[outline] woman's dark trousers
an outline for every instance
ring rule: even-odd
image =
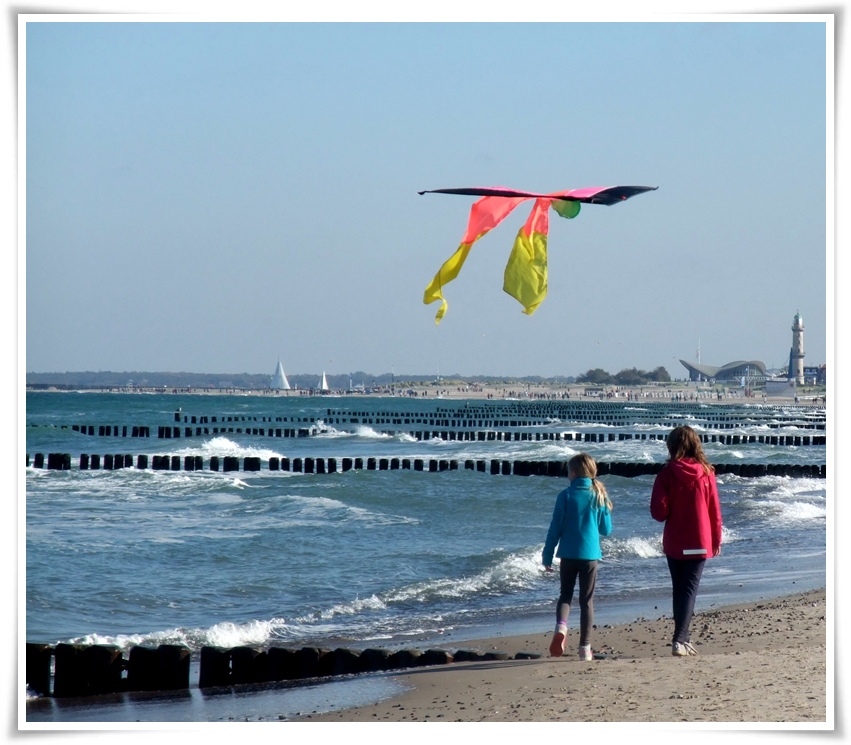
[[[673,588],[673,613],[675,628],[672,642],[679,643],[690,642],[689,628],[693,614],[696,597],[706,559],[682,560],[667,557]]]
[[[577,577],[579,581],[580,629],[580,646],[589,645],[593,623],[593,597],[596,583],[597,561],[589,560],[564,559],[560,559],[560,594],[557,607],[557,622],[567,622]]]

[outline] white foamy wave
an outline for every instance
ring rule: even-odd
[[[671,427],[664,423],[647,423],[637,422],[628,426],[636,431],[649,433],[656,432],[667,432],[671,430]],[[705,428],[691,418],[687,418],[682,421],[683,424],[687,424],[692,427],[695,431],[705,431]],[[616,428],[620,429],[623,427],[617,426]]]
[[[226,437],[217,436],[196,446],[177,449],[169,452],[173,455],[178,455],[182,457],[188,455],[199,455],[204,458],[208,458],[214,455],[221,457],[258,457],[265,459],[281,455],[277,451],[267,448],[261,447],[245,446],[235,442]]]
[[[405,432],[402,432],[397,435],[397,437],[400,442],[407,443],[417,442],[416,438],[412,436]]]
[[[243,624],[237,624],[229,622],[219,623],[201,633],[205,640],[204,645],[228,648],[246,645],[258,645],[266,642],[278,626],[284,625],[284,619],[273,619],[269,621],[254,620]]]
[[[739,534],[735,531],[723,525],[722,526],[722,544],[733,542],[740,540]]]
[[[364,611],[377,610],[385,610],[387,606],[376,594],[364,599],[357,598],[353,601],[349,603],[338,604],[326,610],[317,612],[308,617],[303,617],[296,619],[296,623],[307,623],[318,620],[327,621],[342,616],[348,616],[355,615]]]
[[[254,620],[240,624],[228,622],[217,624],[207,629],[195,628],[177,628],[145,634],[129,634],[109,635],[93,634],[69,640],[71,644],[98,645],[114,645],[126,652],[134,646],[155,646],[166,644],[186,646],[194,652],[205,646],[215,646],[227,648],[265,644],[271,637],[281,635],[286,623],[281,617],[269,620]]]
[[[494,565],[472,576],[435,579],[392,590],[382,595],[383,602],[390,603],[427,602],[439,599],[457,599],[483,594],[494,595],[529,588],[538,580],[542,571],[540,560],[542,545],[519,553],[511,554]]]
[[[659,557],[663,555],[661,534],[654,538],[631,537],[627,539],[605,538],[601,539],[601,547],[604,561],[616,562],[638,558],[642,559]]]
[[[560,460],[567,460],[580,451],[571,446],[566,444],[562,441],[549,441],[541,446],[539,450],[542,459],[547,456],[553,456],[553,459]]]
[[[768,520],[786,524],[796,524],[809,521],[823,521],[826,517],[826,508],[821,506],[799,501],[787,502],[769,500],[760,504],[761,511],[766,513]]]
[[[322,420],[319,420],[315,423],[322,428],[315,436],[316,438],[323,439],[329,439],[350,438],[356,436],[355,434],[342,430],[337,429],[333,425],[327,424]]]
[[[355,436],[367,439],[384,440],[391,439],[392,435],[385,434],[377,431],[371,427],[364,425],[358,425],[355,429]]]
[[[346,522],[351,521],[366,523],[370,526],[380,526],[406,524],[420,524],[418,519],[405,516],[375,512],[364,508],[351,506],[329,497],[310,497],[298,495],[286,495],[285,498],[295,507],[295,514],[288,517],[285,523],[289,526],[301,524],[323,525],[329,520]]]
[[[798,498],[803,495],[814,496],[824,499],[826,494],[824,479],[796,478],[780,476],[770,476],[759,480],[763,485],[771,485],[770,496],[780,499],[789,498]]]

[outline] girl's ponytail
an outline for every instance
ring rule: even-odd
[[[613,508],[612,503],[608,495],[604,484],[595,478],[592,479],[592,489],[596,494],[597,507],[601,509],[605,507],[611,512]]]
[[[591,479],[592,483],[592,488],[596,498],[597,507],[601,509],[604,507],[611,511],[613,506],[604,484],[597,479],[597,465],[593,458],[586,453],[579,453],[568,461],[568,468],[569,472],[573,472],[577,477],[583,477]]]

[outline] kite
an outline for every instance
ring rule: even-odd
[[[635,186],[614,186],[610,187],[593,187],[543,194],[514,190],[501,187],[483,187],[425,190],[417,194],[434,193],[481,196],[472,206],[466,232],[458,249],[442,266],[425,290],[424,303],[429,304],[437,300],[442,301],[434,322],[438,325],[449,307],[442,293],[443,286],[457,277],[473,244],[502,221],[523,201],[535,199],[533,208],[525,224],[518,233],[505,269],[503,290],[521,303],[527,315],[532,315],[547,295],[547,260],[548,210],[551,206],[559,216],[570,219],[579,215],[581,203],[612,205],[644,192],[654,190],[659,187]]]

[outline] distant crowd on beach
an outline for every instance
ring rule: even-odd
[[[749,400],[766,404],[770,402],[764,391],[738,387],[686,388],[681,384],[674,386],[590,386],[577,384],[561,385],[531,384],[522,388],[481,384],[454,386],[437,386],[432,383],[414,384],[401,382],[394,385],[385,385],[366,388],[360,386],[355,390],[337,389],[322,391],[315,389],[281,389],[170,387],[155,387],[121,386],[73,389],[89,392],[130,394],[135,393],[221,395],[252,395],[268,397],[358,396],[424,398],[464,398],[494,400],[571,400],[688,402],[735,402]],[[771,398],[771,403],[786,402],[809,406],[826,406],[826,397],[820,389],[808,392],[805,388],[792,398]],[[70,391],[70,388],[28,387],[28,390]]]

